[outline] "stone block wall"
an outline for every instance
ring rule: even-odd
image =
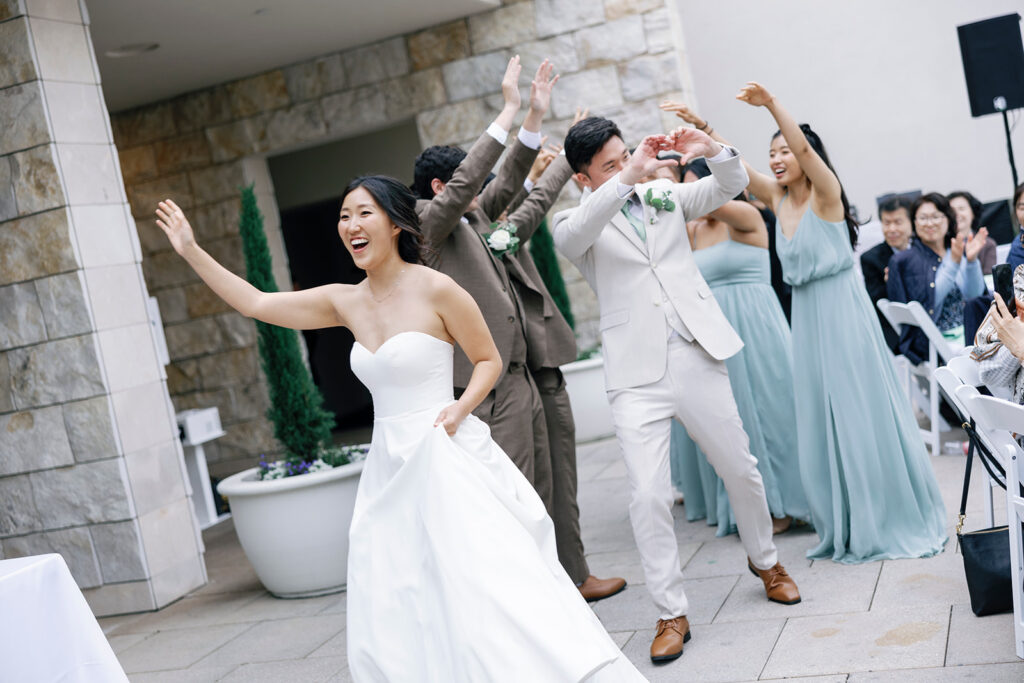
[[[97,615],[136,611],[162,606],[205,582],[202,547],[188,499],[177,432],[146,309],[147,294],[140,265],[141,253],[127,203],[83,8],[77,0],[0,1],[0,230],[0,559],[54,552],[61,553]]]
[[[243,273],[237,224],[239,184],[256,180],[272,244],[281,244],[265,162],[267,156],[353,136],[415,118],[422,144],[472,144],[501,109],[500,80],[510,55],[522,55],[524,93],[535,69],[548,56],[561,75],[544,129],[553,141],[562,139],[578,105],[617,120],[628,143],[675,125],[656,106],[665,97],[690,97],[678,33],[663,0],[525,0],[419,32],[285,66],[170,100],[115,114],[112,119],[123,174],[144,257],[143,267],[148,287],[159,299],[172,362],[167,371],[170,392],[176,409],[217,405],[227,434],[207,450],[212,472],[220,476],[251,466],[259,454],[277,450],[265,417],[266,389],[258,364],[253,325],[225,308],[174,253],[151,219],[157,200],[171,196],[190,216],[201,244],[230,269]],[[573,266],[563,263],[583,349],[596,343],[597,302]],[[276,247],[279,288],[290,289],[283,250]],[[570,186],[560,206],[567,206],[579,197]]]

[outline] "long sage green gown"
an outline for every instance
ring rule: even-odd
[[[809,510],[800,479],[792,379],[792,352],[790,331],[777,297],[771,287],[769,256],[767,249],[727,240],[693,252],[695,260],[724,314],[745,344],[743,350],[725,361],[738,411],[750,441],[750,451],[758,460],[770,512],[777,517],[789,516],[809,521]],[[684,494],[685,512],[690,521],[706,517],[708,525],[718,525],[717,536],[736,532],[735,519],[723,484],[683,426],[673,421],[670,461],[674,486]]]
[[[947,538],[945,510],[934,473],[909,402],[896,377],[890,354],[865,288],[853,271],[853,257],[845,222],[826,222],[807,208],[791,240],[778,228],[777,250],[786,282],[792,285],[793,370],[801,476],[820,543],[806,554],[811,558],[828,558],[849,564],[883,559],[926,557],[940,552]]]

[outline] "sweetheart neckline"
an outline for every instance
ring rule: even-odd
[[[414,330],[409,330],[400,332],[394,334],[379,345],[376,350],[371,351],[356,339],[353,344],[358,344],[361,348],[372,356],[376,356],[381,350],[385,346],[397,337],[409,334],[415,334],[427,337],[441,343],[454,347],[452,343],[425,332]]]

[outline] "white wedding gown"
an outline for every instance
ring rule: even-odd
[[[462,422],[453,438],[433,423],[442,408],[452,403],[452,345],[423,332],[402,332],[390,338],[373,354],[356,342],[351,353],[352,369],[373,394],[375,419],[372,443],[360,482],[350,534],[347,617],[348,664],[356,682],[413,683],[587,681],[614,683],[645,680],[620,652],[558,562],[552,521],[528,481],[490,437],[489,427],[472,415]]]

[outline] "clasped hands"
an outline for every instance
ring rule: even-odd
[[[697,157],[714,157],[723,147],[705,133],[694,128],[680,127],[667,134],[652,135],[645,137],[635,149],[628,163],[620,175],[620,182],[625,185],[635,185],[661,168],[682,165]],[[658,154],[664,151],[671,151],[679,154],[681,159],[658,159]]]

